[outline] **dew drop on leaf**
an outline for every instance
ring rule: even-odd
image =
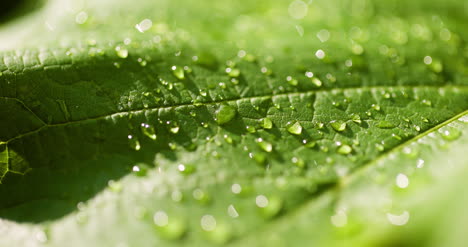
[[[260,148],[266,152],[272,152],[273,149],[273,145],[270,143],[265,141],[261,138],[257,138],[256,141]]]
[[[441,134],[442,138],[448,141],[453,141],[459,138],[461,135],[462,134],[460,130],[455,128],[446,128],[438,132]]]
[[[290,125],[291,126],[287,127],[287,131],[292,134],[296,135],[300,135],[302,133],[302,129],[303,129],[299,122],[295,122],[294,124],[290,124]]]
[[[153,221],[155,225],[157,233],[163,238],[167,239],[172,240],[180,239],[185,234],[187,227],[185,223],[182,219],[175,217],[170,217],[163,211],[157,211],[153,216]]]
[[[256,206],[258,207],[260,212],[263,217],[267,218],[271,218],[277,215],[278,215],[281,210],[283,205],[283,201],[278,197],[272,197],[268,198],[264,195],[258,195],[255,199]]]
[[[143,163],[136,163],[132,168],[132,172],[137,176],[141,177],[146,176],[147,173],[149,169],[149,166],[147,164]]]
[[[215,116],[216,122],[221,125],[225,124],[231,121],[235,116],[237,112],[235,108],[231,106],[227,105],[221,105],[219,109],[216,111]]]
[[[341,154],[348,154],[352,152],[352,150],[351,146],[347,145],[342,145],[338,148],[337,152]]]
[[[195,166],[188,164],[179,164],[177,167],[178,170],[181,174],[188,175],[192,174],[196,170]]]
[[[132,135],[128,135],[127,138],[128,138],[128,142],[130,147],[131,148],[137,151],[141,149],[141,146],[139,141],[136,137]]]
[[[225,72],[226,72],[229,77],[231,77],[235,78],[239,77],[240,73],[240,70],[236,68],[226,68]]]
[[[385,129],[394,128],[395,126],[395,125],[388,121],[384,120],[380,120],[380,122],[379,120],[376,126],[379,128]]]
[[[261,122],[261,126],[265,129],[272,129],[273,125],[272,121],[271,119],[267,117],[268,118],[263,118]]]
[[[336,131],[341,132],[345,130],[347,125],[346,122],[339,120],[335,120],[330,122],[331,127]]]
[[[178,66],[175,66],[175,65],[171,67],[171,69],[173,73],[173,75],[177,78],[181,80],[185,79],[185,75],[184,70],[182,67]]]
[[[255,133],[256,132],[256,128],[252,126],[247,125],[246,128],[247,132],[251,133]]]
[[[156,140],[157,138],[154,128],[148,124],[144,123],[141,123],[140,128],[143,134],[153,140]],[[129,138],[130,140],[130,137]]]
[[[121,46],[117,46],[116,48],[115,46],[115,50],[118,57],[123,58],[127,58],[128,56],[128,50],[125,48]]]

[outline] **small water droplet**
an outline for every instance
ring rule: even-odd
[[[264,195],[258,195],[255,200],[257,207],[259,207],[261,214],[266,218],[271,218],[277,215],[278,215],[282,208],[283,203],[281,199],[277,197],[272,197],[268,198]]]
[[[337,152],[341,154],[348,154],[352,152],[352,150],[351,146],[347,145],[342,145],[338,148]]]
[[[206,192],[201,189],[195,189],[192,193],[193,198],[197,201],[202,204],[206,204],[210,201],[210,197],[209,196]]]
[[[271,119],[267,117],[268,118],[264,118],[261,122],[261,126],[265,129],[272,129],[273,125],[273,124]]]
[[[233,77],[235,78],[239,77],[240,73],[240,70],[236,68],[226,68],[225,72],[226,72],[229,77]]]
[[[303,159],[296,157],[292,157],[291,160],[294,165],[300,168],[304,168],[305,167],[305,163]]]
[[[389,213],[386,214],[387,216],[388,221],[392,224],[397,226],[401,226],[407,224],[408,220],[409,222],[410,215],[408,211],[404,211],[401,215],[396,215]]]
[[[140,143],[139,142],[137,138],[138,137],[136,137],[132,135],[128,135],[127,137],[129,142],[130,147],[135,150],[137,151],[141,149]]]
[[[246,128],[247,132],[251,133],[255,133],[256,132],[256,128],[252,126],[247,125]]]
[[[230,204],[232,205],[229,205],[227,211],[229,216],[233,218],[235,218],[239,217],[239,214],[235,208],[234,205]]]
[[[298,80],[297,80],[290,76],[288,76],[287,75],[286,80],[288,83],[289,84],[293,86],[297,86],[298,84]]]
[[[340,210],[336,212],[336,214],[331,216],[330,219],[332,224],[336,227],[343,227],[347,225],[348,220],[346,212],[344,210]]]
[[[304,1],[298,0],[294,0],[296,1],[291,2],[288,8],[288,12],[291,17],[295,19],[302,19],[307,15],[308,11],[308,6]]]
[[[232,193],[236,194],[240,194],[242,192],[242,188],[241,185],[236,183],[237,184],[232,184],[231,189]]]
[[[416,131],[420,132],[421,131],[421,127],[417,125],[414,125],[413,127]]]
[[[439,132],[443,139],[447,140],[448,141],[453,141],[457,139],[461,136],[462,132],[458,129],[454,128],[444,128],[444,129],[439,131]]]
[[[143,33],[148,30],[152,27],[152,21],[148,19],[145,19],[143,20],[139,23],[135,25],[135,27],[139,32]]]
[[[183,174],[185,175],[189,175],[193,173],[196,169],[195,166],[188,164],[179,164],[177,167],[178,171]]]
[[[146,175],[150,167],[147,164],[143,163],[136,163],[132,168],[132,172],[137,176],[141,177]]]
[[[422,159],[418,159],[417,162],[416,167],[419,168],[423,168],[424,166],[425,161]]]
[[[302,133],[302,129],[303,129],[300,123],[299,122],[295,122],[294,124],[289,123],[289,127],[287,127],[287,131],[292,134],[296,135],[300,135]]]
[[[221,105],[219,109],[216,111],[215,116],[216,122],[221,125],[225,124],[231,121],[236,116],[237,112],[235,108],[231,106],[226,104],[227,105]]]
[[[121,183],[119,182],[113,181],[115,180],[109,180],[108,182],[108,186],[111,191],[116,192],[121,192],[123,187]]]
[[[183,68],[179,66],[175,66],[175,65],[171,67],[171,69],[173,73],[173,75],[177,78],[181,80],[185,79],[185,73]]]
[[[315,56],[319,59],[324,59],[326,54],[325,53],[323,50],[320,49],[316,51]]]
[[[270,143],[265,141],[261,138],[257,138],[256,141],[260,148],[266,152],[271,152],[273,149],[273,145]]]
[[[127,58],[128,56],[128,50],[125,48],[121,46],[116,46],[115,49],[117,56],[121,58]]]
[[[170,217],[163,211],[157,211],[153,216],[153,221],[156,227],[157,232],[159,233],[161,237],[171,240],[179,239],[185,234],[187,226],[186,225],[182,219],[175,217],[168,218]]]
[[[380,105],[376,104],[372,104],[371,107],[373,109],[377,111],[380,111],[381,109]]]
[[[180,128],[180,127],[176,125],[171,127],[170,128],[170,132],[174,134],[177,134],[179,132]]]
[[[157,138],[154,128],[148,124],[144,123],[141,123],[140,127],[143,134],[153,140],[156,140]],[[129,139],[131,139],[130,136]]]
[[[335,120],[330,122],[331,127],[336,131],[341,132],[345,130],[347,126],[346,122],[339,120]]]
[[[395,125],[388,121],[384,120],[380,120],[380,122],[379,120],[376,126],[379,128],[385,129],[394,128],[395,126]]]
[[[316,77],[313,77],[311,80],[314,85],[318,87],[321,87],[323,83],[322,82],[321,80]]]
[[[396,185],[400,188],[407,188],[409,184],[409,180],[407,176],[405,174],[399,173],[396,177]]]

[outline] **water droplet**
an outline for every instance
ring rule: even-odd
[[[232,205],[229,205],[227,211],[229,216],[233,218],[235,218],[239,217],[239,214],[235,208],[234,205],[230,204]]]
[[[295,79],[290,76],[288,76],[287,75],[286,80],[288,83],[289,84],[293,86],[297,86],[298,84],[298,80]]]
[[[186,175],[192,174],[196,170],[195,166],[187,164],[183,165],[185,164],[179,164],[177,167],[178,171],[183,174]]]
[[[431,106],[432,106],[432,102],[430,100],[424,99],[420,102],[423,103],[424,105]]]
[[[181,80],[185,79],[185,73],[183,68],[179,66],[175,66],[175,65],[171,67],[171,69],[173,73],[173,75],[177,78]]]
[[[281,211],[283,203],[281,199],[277,197],[273,197],[267,198],[266,196],[262,195],[258,195],[255,200],[257,207],[259,207],[260,211],[265,218],[271,218],[275,216]]]
[[[171,150],[175,150],[177,148],[177,144],[173,142],[169,142],[171,143],[168,143],[168,145]]]
[[[270,143],[265,141],[261,138],[257,138],[256,141],[257,143],[260,147],[262,149],[266,152],[271,152],[273,149],[273,145]]]
[[[148,124],[144,123],[141,123],[140,127],[143,134],[153,140],[156,140],[157,138],[154,128]],[[129,139],[131,139],[130,136]]]
[[[360,124],[362,123],[362,121],[359,115],[355,114],[353,114],[351,119],[352,119],[353,122]]]
[[[427,65],[430,65],[431,64],[433,60],[432,61],[432,57],[428,56],[425,56],[423,61],[425,61],[423,62]]]
[[[181,202],[183,198],[183,196],[182,192],[178,191],[180,190],[176,190],[172,192],[171,195],[171,199],[175,202]]]
[[[380,111],[381,109],[380,105],[376,104],[372,104],[371,107],[373,109],[377,111]]]
[[[152,27],[152,21],[148,19],[145,19],[143,20],[139,23],[135,25],[135,27],[138,31],[142,33],[148,30]]]
[[[303,159],[296,157],[292,157],[291,160],[294,165],[300,168],[304,168],[305,167],[305,163]]]
[[[316,77],[313,77],[311,80],[314,85],[318,87],[321,87],[322,85],[322,81]]]
[[[41,243],[44,243],[48,241],[48,237],[46,232],[42,230],[39,230],[34,234],[37,241]]]
[[[272,129],[273,125],[272,120],[269,118],[264,118],[261,122],[261,126],[265,129]]]
[[[251,133],[255,133],[256,132],[256,128],[252,126],[247,125],[246,128],[247,132]]]
[[[338,148],[337,152],[341,154],[348,154],[352,152],[352,150],[351,146],[347,145],[342,145]]]
[[[377,143],[376,142],[375,146],[377,150],[381,152],[385,150],[385,149],[384,145]]]
[[[156,227],[157,232],[161,235],[161,237],[172,240],[179,239],[185,234],[186,230],[186,225],[182,219],[176,217],[172,218],[170,218],[164,211],[157,211],[153,216],[153,220]]]
[[[300,0],[296,0],[291,3],[290,4],[288,8],[288,12],[291,17],[295,19],[302,19],[307,15],[308,9],[308,5],[304,2]]]
[[[322,59],[325,58],[325,52],[322,50],[320,49],[316,51],[315,55],[318,59]]]
[[[413,127],[416,131],[420,132],[421,131],[421,127],[417,125],[414,125]]]
[[[130,147],[135,150],[137,151],[140,150],[141,147],[139,142],[137,138],[138,137],[136,137],[132,135],[128,135],[127,137],[129,142]]]
[[[330,32],[328,30],[324,29],[323,29],[319,31],[316,36],[317,36],[318,39],[323,43],[328,41],[330,37]]]
[[[418,159],[417,162],[416,167],[419,168],[423,168],[424,166],[425,161],[422,159]]]
[[[121,58],[127,58],[128,56],[128,50],[125,48],[121,46],[116,46],[115,49],[117,56]]]
[[[236,194],[240,194],[242,190],[242,188],[240,184],[232,184],[231,189],[232,193]]]
[[[180,127],[176,125],[171,127],[170,128],[170,132],[174,134],[177,134],[179,132],[180,128]]]
[[[290,124],[288,128],[287,126],[287,131],[292,134],[296,135],[300,135],[302,132],[302,127],[299,122],[295,122],[294,124]]]
[[[137,60],[140,65],[140,66],[145,67],[147,65],[147,61],[142,58],[138,58]]]
[[[392,224],[398,226],[406,225],[409,220],[410,215],[408,211],[404,211],[401,215],[396,215],[389,213],[386,214],[387,216],[388,221]]]
[[[345,130],[347,125],[346,122],[339,120],[335,120],[330,122],[331,127],[336,131],[341,132]]]
[[[108,186],[110,190],[114,192],[118,192],[122,191],[123,186],[122,185],[122,184],[113,180],[109,180],[108,182]]]
[[[207,91],[203,89],[199,89],[199,92],[201,96],[206,97],[207,95]]]
[[[240,70],[236,68],[226,68],[225,72],[227,73],[229,77],[233,77],[235,78],[239,77],[240,73]]]
[[[262,153],[249,153],[249,157],[253,159],[257,164],[261,165],[265,165],[266,160],[266,156]]]
[[[396,185],[400,188],[407,188],[409,184],[409,180],[407,176],[405,174],[399,173],[396,177]]]
[[[88,14],[86,12],[82,11],[78,13],[75,17],[75,22],[80,25],[85,24],[88,19]]]
[[[380,120],[377,124],[376,126],[379,128],[386,129],[390,128],[394,128],[395,126],[395,125],[388,121],[384,120]]]
[[[343,227],[347,225],[348,220],[346,212],[344,210],[340,210],[336,212],[336,214],[331,216],[330,219],[332,224],[336,227]]]
[[[146,176],[146,175],[150,167],[147,164],[143,163],[137,163],[132,168],[132,172],[137,176],[141,176],[139,177]]]
[[[446,128],[444,129],[439,131],[439,132],[443,139],[447,140],[448,141],[452,141],[457,139],[461,136],[462,132],[458,129],[454,128]]]
[[[210,200],[210,198],[208,194],[202,190],[200,189],[195,189],[192,193],[193,198],[199,202],[199,203],[203,204],[207,204]]]
[[[231,121],[235,117],[237,112],[235,108],[229,105],[221,105],[219,109],[216,111],[215,116],[216,122],[221,125],[225,124]]]
[[[200,224],[203,230],[208,231],[212,231],[216,229],[216,219],[211,215],[203,215],[201,219]]]

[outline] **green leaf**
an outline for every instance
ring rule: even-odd
[[[466,229],[464,174],[467,170],[464,152],[468,146],[468,81],[467,36],[463,3],[454,0],[408,1],[236,1],[148,0],[50,1],[35,9],[25,8],[17,13],[31,11],[0,26],[0,216],[0,246],[204,246],[219,245],[242,246],[463,246],[467,237],[451,229]]]

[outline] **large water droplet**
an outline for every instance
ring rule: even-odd
[[[148,124],[144,123],[141,123],[140,127],[143,134],[153,140],[156,140],[157,136],[156,136],[154,128]]]
[[[221,125],[225,124],[231,121],[235,116],[237,112],[235,108],[229,105],[221,105],[219,109],[216,111],[215,116],[216,122]]]
[[[352,150],[351,146],[347,145],[342,145],[338,148],[337,152],[341,154],[348,154],[352,152]]]
[[[116,48],[115,46],[115,50],[118,57],[123,58],[127,58],[128,56],[128,50],[125,48],[121,46],[117,46]]]
[[[138,137],[136,137],[132,135],[128,135],[127,138],[128,138],[129,146],[133,149],[137,151],[141,149],[141,146],[137,138]]]
[[[441,134],[442,138],[448,141],[452,141],[457,139],[461,136],[462,132],[458,129],[454,128],[446,128],[438,132]]]
[[[141,176],[139,177],[146,176],[146,175],[150,167],[147,164],[143,163],[137,163],[132,168],[132,172],[137,176]]]
[[[271,218],[277,215],[281,211],[283,203],[281,199],[277,197],[272,197],[268,198],[264,195],[258,195],[255,200],[257,207],[259,207],[261,214],[266,218]]]
[[[273,149],[273,145],[270,143],[265,141],[261,138],[257,138],[256,141],[257,143],[260,147],[261,148],[265,151],[267,152],[271,152]]]
[[[289,125],[291,126],[287,127],[287,131],[292,134],[296,135],[300,135],[302,133],[302,129],[303,129],[300,123],[298,122],[293,123],[295,124],[291,124]]]
[[[170,218],[164,211],[157,211],[153,216],[153,220],[156,227],[157,232],[159,233],[161,237],[172,240],[179,239],[185,234],[186,230],[186,225],[182,219],[176,217],[172,218]]]
[[[339,120],[335,120],[330,122],[331,127],[336,131],[341,132],[345,130],[347,125],[346,122]]]
[[[171,67],[171,69],[173,73],[173,75],[177,78],[181,80],[185,79],[185,75],[184,70],[182,67],[178,66],[175,66],[175,65]]]

